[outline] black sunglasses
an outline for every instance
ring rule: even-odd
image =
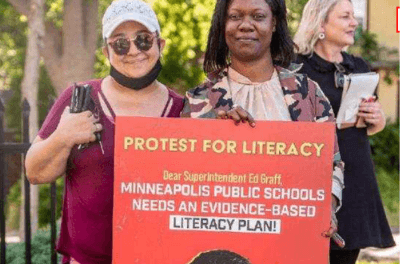
[[[138,50],[143,51],[147,51],[152,47],[154,38],[154,35],[150,33],[144,32],[138,34],[133,38],[131,39],[123,37],[118,38],[115,40],[109,43],[108,44],[113,48],[114,52],[118,55],[125,55],[129,52],[131,45],[131,41],[134,43]]]

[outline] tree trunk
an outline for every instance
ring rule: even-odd
[[[28,35],[26,57],[24,69],[24,75],[21,86],[22,92],[22,99],[26,98],[28,101],[31,108],[29,122],[29,139],[31,143],[35,137],[38,131],[38,104],[37,102],[40,71],[40,49],[43,45],[44,29],[44,0],[31,0],[28,21],[28,27],[29,31]],[[31,229],[33,234],[38,230],[38,200],[39,194],[37,185],[31,187]],[[20,224],[20,230],[23,230],[24,226]],[[24,220],[24,215],[20,218]],[[23,181],[21,186],[24,186]],[[22,202],[22,208],[24,205]]]
[[[61,29],[57,28],[53,23],[49,22],[44,23],[43,0],[32,0],[31,4],[28,0],[8,0],[18,12],[28,17],[29,34],[24,79],[22,84],[23,96],[27,98],[31,107],[30,132],[30,136],[32,141],[38,130],[37,107],[37,94],[38,86],[40,54],[44,60],[45,66],[51,80],[52,84],[55,88],[58,95],[69,85],[73,83],[83,81],[92,78],[94,71],[95,53],[97,45],[97,38],[98,34],[97,30],[98,14],[98,0],[64,0],[63,25]],[[37,186],[32,186],[31,192],[32,196],[32,206],[36,206],[31,212],[37,212],[38,198],[38,191]],[[33,213],[32,224],[32,230],[36,230],[38,220],[37,213]],[[24,219],[23,210],[21,210],[21,219]],[[20,231],[25,226],[20,223]]]
[[[74,82],[84,81],[93,77],[94,71],[95,54],[98,34],[97,29],[99,0],[64,0],[63,25],[59,30],[52,22],[45,22],[45,34],[43,40],[44,45],[41,48],[41,54],[44,60],[46,69],[56,90],[59,95],[66,87]],[[29,17],[29,8],[27,0],[8,0],[16,9],[20,13]]]
[[[46,67],[53,85],[56,89],[58,95],[68,86],[76,82],[87,80],[93,78],[94,71],[95,53],[97,45],[97,38],[98,4],[98,0],[64,0],[64,8],[63,25],[62,30],[56,29],[51,23],[46,23],[45,48],[42,53]]]

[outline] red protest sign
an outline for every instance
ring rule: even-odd
[[[320,234],[329,228],[330,218],[331,182],[334,133],[334,124],[324,124],[300,122],[258,122],[254,129],[245,124],[236,127],[231,120],[168,119],[133,117],[117,117],[116,130],[113,234],[113,263],[121,264],[126,263],[189,263],[200,253],[218,249],[229,250],[247,258],[251,264],[277,263],[282,264],[305,263],[328,263],[329,240]]]
[[[399,33],[400,33],[400,23],[399,19],[400,15],[400,7],[396,7],[396,32]]]

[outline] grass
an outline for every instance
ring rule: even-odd
[[[378,168],[376,173],[381,196],[385,209],[388,220],[391,227],[399,227],[399,172],[389,172],[382,169]]]

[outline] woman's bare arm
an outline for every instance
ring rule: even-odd
[[[62,115],[59,123],[56,129],[48,138],[44,139],[36,137],[27,153],[25,161],[26,172],[28,180],[33,184],[49,183],[54,181],[65,173],[67,164],[67,160],[74,145],[92,142],[96,140],[94,133],[95,132],[101,131],[102,127],[93,116],[89,110],[78,114],[73,114],[69,113],[69,107],[67,107]]]

